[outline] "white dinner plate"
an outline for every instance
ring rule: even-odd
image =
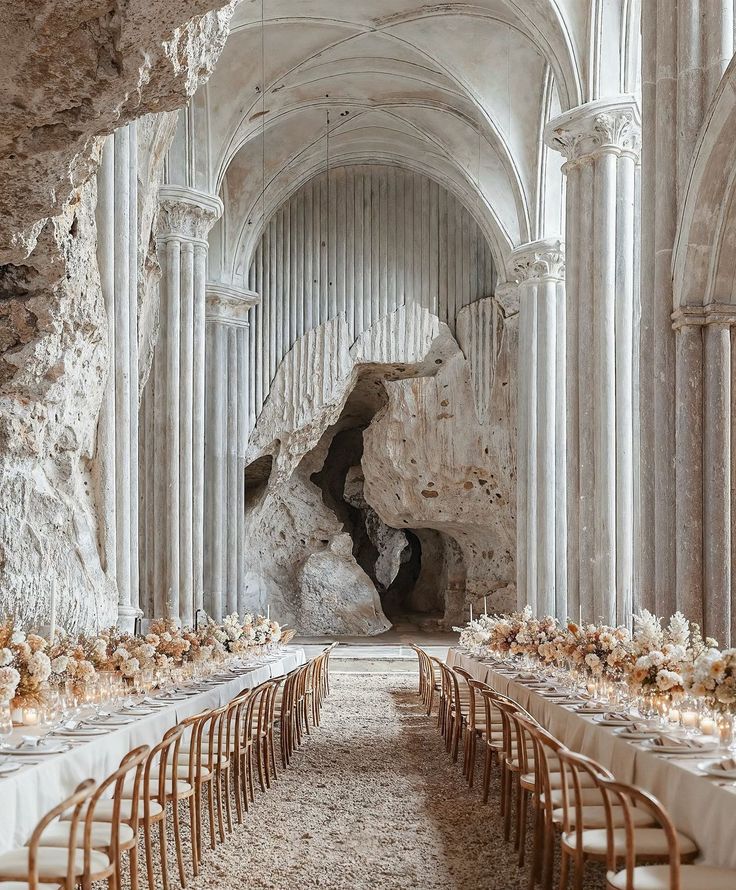
[[[719,767],[721,760],[710,760],[708,761],[704,761],[698,764],[698,769],[708,775],[725,779],[736,779],[736,768],[726,770]]]
[[[54,735],[68,737],[94,737],[109,734],[110,729],[102,726],[88,726],[84,725],[74,729],[61,729],[54,731]]]
[[[29,756],[31,757],[61,753],[68,750],[69,746],[65,743],[61,741],[49,740],[44,740],[37,745],[32,747],[14,748],[2,752],[3,755],[12,757],[19,756]]]
[[[704,744],[700,744],[696,747],[687,747],[675,745],[654,745],[653,740],[643,741],[642,747],[654,753],[665,754],[681,754],[686,756],[697,755],[718,748],[718,742],[714,739],[712,743]]]
[[[591,716],[603,714],[609,709],[603,706],[597,707],[591,707],[587,705],[582,705],[574,708],[575,713],[585,716]]]
[[[657,730],[631,730],[623,728],[616,733],[622,738],[629,740],[648,740],[657,738],[660,734]]]
[[[636,721],[624,719],[605,719],[604,714],[603,716],[594,718],[594,722],[602,726],[611,727],[624,727],[629,726]]]

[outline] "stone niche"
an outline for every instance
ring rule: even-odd
[[[514,387],[510,385],[511,354],[516,350],[516,318],[509,318],[496,340],[497,354],[486,359],[466,354],[447,326],[426,310],[410,304],[381,319],[350,345],[346,323],[341,316],[307,333],[282,362],[250,440],[246,473],[246,536],[249,558],[246,598],[251,608],[270,607],[302,633],[374,635],[405,619],[429,628],[449,628],[460,620],[471,602],[479,609],[486,594],[493,608],[507,608],[515,603]],[[298,370],[306,354],[315,359],[306,365],[320,370],[305,383]],[[458,319],[458,338],[471,326]],[[294,380],[299,380],[301,396],[295,400]],[[485,399],[482,413],[477,407],[479,393]]]

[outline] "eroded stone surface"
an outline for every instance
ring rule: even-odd
[[[418,611],[438,611],[442,625],[456,624],[471,601],[478,608],[487,593],[490,607],[505,608],[514,601],[514,519],[513,400],[509,395],[510,354],[516,347],[514,324],[507,329],[490,361],[481,361],[483,374],[492,368],[496,376],[484,384],[492,395],[487,422],[481,424],[475,408],[471,365],[447,327],[424,309],[405,307],[377,322],[349,348],[345,323],[340,317],[306,335],[310,342],[297,344],[280,368],[251,440],[248,463],[273,455],[271,474],[250,498],[246,508],[250,566],[247,600],[255,607],[276,602],[283,615],[306,632],[335,631],[333,619],[344,633],[377,633],[386,626],[374,585],[347,545],[350,519],[343,513],[347,504],[377,518],[373,532],[378,556],[372,572],[379,586],[389,587],[396,576],[407,545],[405,529],[414,531],[422,546],[422,567],[408,604]],[[332,481],[323,473],[333,441],[351,427],[363,429],[361,468],[346,462],[338,504]],[[304,381],[299,364],[310,349],[316,354],[310,365],[323,371],[315,380]],[[312,387],[295,401],[295,384]],[[314,596],[318,578],[323,605]],[[366,629],[366,615],[371,616],[371,629]],[[406,334],[422,330],[421,338]]]
[[[116,618],[115,583],[101,560],[98,533],[96,426],[108,365],[106,323],[96,258],[95,181],[104,134],[141,115],[180,107],[210,72],[224,43],[234,3],[217,0],[167,0],[161,3],[100,4],[86,0],[68,5],[50,1],[39,4],[5,4],[0,18],[0,36],[15,51],[0,67],[0,308],[0,614],[10,609],[24,622],[47,622],[52,585],[57,597],[57,622],[70,630],[100,627]],[[139,193],[145,231],[152,223],[160,163],[172,123],[151,121],[142,131],[142,151],[152,148]],[[140,264],[149,264],[146,233]],[[141,328],[145,335],[155,326],[144,321]]]

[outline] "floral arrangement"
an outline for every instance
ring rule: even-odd
[[[736,713],[736,648],[721,651],[714,639],[702,636],[699,626],[691,622],[680,612],[676,612],[664,627],[661,619],[644,609],[633,615],[633,633],[623,626],[615,627],[599,624],[582,625],[569,621],[564,625],[551,616],[536,618],[528,605],[523,610],[505,615],[480,616],[463,627],[454,628],[460,635],[460,647],[474,655],[494,653],[507,656],[530,656],[545,664],[566,664],[596,676],[604,675],[617,680],[626,679],[631,686],[641,691],[668,695],[688,693],[703,700],[715,710]]]
[[[6,618],[0,625],[0,702],[8,701],[14,709],[42,704],[53,677],[60,682],[86,683],[94,679],[98,672],[114,672],[127,679],[132,679],[140,670],[173,668],[188,662],[221,662],[252,647],[276,643],[285,638],[280,624],[263,616],[245,615],[242,621],[236,613],[225,618],[221,624],[210,619],[199,629],[180,628],[172,621],[163,619],[152,622],[148,635],[136,636],[112,627],[94,636],[82,635],[74,639],[58,631],[51,642],[39,635],[18,630],[12,617]],[[288,639],[293,638],[293,631],[289,631]]]

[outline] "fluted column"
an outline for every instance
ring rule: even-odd
[[[640,115],[633,96],[591,102],[550,121],[545,131],[545,141],[565,155],[568,180],[566,215],[569,279],[567,289],[567,316],[572,335],[567,344],[567,409],[571,414],[568,447],[568,577],[585,620],[602,618],[609,623],[630,623],[633,606],[634,566],[634,466],[633,365],[635,220],[638,209],[635,173],[640,147]]]
[[[140,526],[156,539],[146,544],[146,559],[155,563],[140,572],[155,588],[148,593],[156,617],[169,617],[189,625],[202,600],[201,563],[203,532],[202,480],[204,455],[203,393],[204,389],[204,345],[203,328],[206,272],[207,234],[223,209],[219,198],[187,187],[163,186],[159,193],[160,212],[157,244],[162,273],[160,288],[160,327],[152,371],[146,390],[144,414],[152,407],[152,442],[146,441],[146,453],[154,461],[146,460],[146,522]]]
[[[102,290],[107,314],[110,369],[98,430],[98,451],[104,564],[109,576],[116,581],[118,593],[118,625],[130,631],[139,612],[137,511],[138,503],[138,373],[137,328],[137,158],[136,124],[131,124],[117,130],[105,143],[101,167],[98,173],[97,250]]]
[[[559,505],[557,480],[559,451],[565,446],[559,412],[565,405],[557,405],[560,374],[564,381],[564,362],[560,363],[559,338],[564,344],[565,332],[558,329],[558,323],[564,323],[558,304],[564,300],[564,248],[560,239],[546,239],[518,247],[513,253],[514,273],[519,286],[520,320],[519,381],[523,403],[520,407],[521,422],[518,452],[524,463],[525,510],[523,524],[526,540],[519,543],[523,551],[520,567],[525,567],[525,576],[521,581],[528,602],[541,614],[556,614],[564,619],[567,607],[564,586],[558,590],[557,543],[564,530],[564,502]]]
[[[733,637],[732,578],[732,433],[734,419],[732,409],[732,331],[736,323],[736,312],[730,304],[709,304],[705,306],[684,306],[672,313],[677,362],[676,417],[676,552],[677,606],[724,646],[730,645]]]
[[[248,386],[249,349],[248,312],[258,299],[254,293],[221,284],[209,283],[207,287],[205,369],[205,464],[204,609],[219,620],[223,615],[242,610],[244,599],[245,568],[247,557],[245,549],[245,452],[249,433]]]

